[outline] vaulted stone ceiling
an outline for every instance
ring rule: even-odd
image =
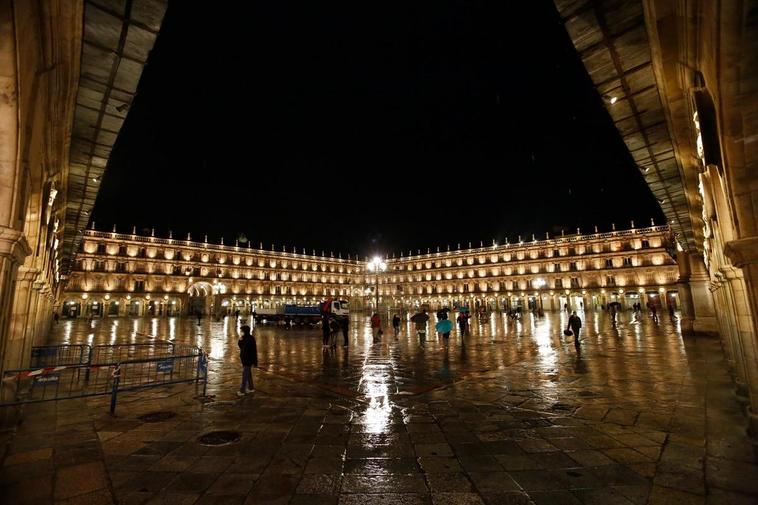
[[[585,67],[597,90],[604,99],[605,106],[636,164],[659,203],[681,246],[688,250],[697,248],[698,233],[691,220],[686,189],[691,184],[685,184],[668,127],[653,67],[642,0],[553,0],[556,6],[568,33]]]
[[[167,0],[84,0],[84,31],[82,44],[81,69],[70,152],[63,249],[64,259],[63,272],[67,274],[81,238],[81,232],[87,225],[111,151],[136,93],[138,84],[149,54],[155,43],[167,6]]]

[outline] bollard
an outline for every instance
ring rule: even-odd
[[[118,388],[120,380],[120,364],[116,364],[114,370],[112,371],[111,376],[113,379],[113,384],[111,394],[110,413],[114,416],[116,405]]]

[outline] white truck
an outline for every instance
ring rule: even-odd
[[[257,308],[254,315],[255,323],[276,322],[283,321],[289,324],[316,324],[320,322],[324,311],[324,303],[329,304],[329,312],[337,317],[349,317],[349,305],[348,301],[342,300],[332,300],[330,299],[320,304],[306,306],[291,304],[287,304],[283,306],[275,308]]]

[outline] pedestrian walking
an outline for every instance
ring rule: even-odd
[[[337,317],[333,315],[330,319],[330,335],[329,346],[332,348],[336,348],[337,337],[341,330],[341,325]]]
[[[454,326],[452,322],[445,317],[445,318],[439,320],[436,324],[436,331],[442,335],[444,344],[446,347],[449,342],[450,331],[451,332]]]
[[[349,341],[348,342],[349,326],[349,316],[345,316],[340,319],[340,324],[343,336],[343,347],[348,347]]]
[[[675,314],[675,310],[673,304],[669,303],[668,306],[668,312],[671,319],[671,320],[675,320],[676,319]]]
[[[373,338],[373,342],[376,343],[380,341],[382,332],[381,327],[381,319],[378,313],[374,313],[371,318],[370,323],[371,321],[371,326]]]
[[[257,352],[257,346],[255,338],[251,333],[251,329],[249,325],[244,325],[240,328],[242,335],[238,342],[240,350],[240,360],[243,366],[241,386],[236,395],[243,396],[254,391],[252,367],[258,365]]]
[[[467,313],[462,312],[457,316],[456,320],[457,320],[461,336],[465,336],[467,331],[467,326],[468,318],[466,314]]]
[[[392,323],[394,333],[394,337],[397,338],[399,334],[400,328],[401,319],[400,319],[399,315],[396,314],[393,316]]]
[[[582,322],[580,318],[574,310],[569,318],[566,330],[570,329],[574,336],[574,345],[578,348],[580,343],[579,338],[579,333],[582,326]]]
[[[429,317],[425,308],[422,311],[417,313],[411,317],[411,321],[415,323],[416,330],[418,334],[420,342],[424,342],[426,338],[427,324]]]
[[[325,312],[322,315],[322,348],[328,348],[331,334],[329,314]]]

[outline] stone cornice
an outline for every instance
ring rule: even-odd
[[[724,253],[735,267],[741,268],[747,265],[758,263],[758,237],[750,237],[727,242],[724,248]]]
[[[32,252],[23,233],[10,227],[0,226],[0,257],[8,257],[11,261],[20,265],[24,263],[24,259]]]

